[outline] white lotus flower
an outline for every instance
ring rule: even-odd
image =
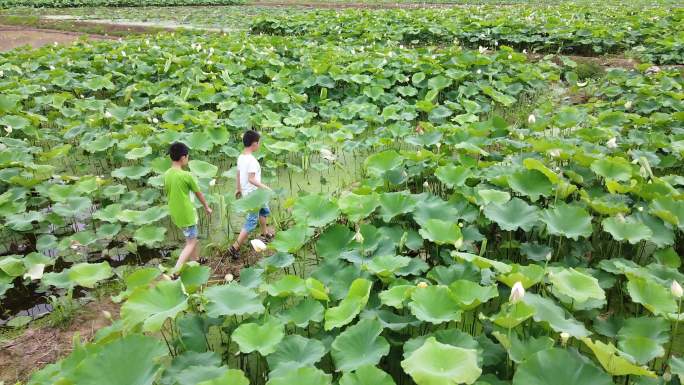
[[[643,212],[644,208],[641,206],[636,209],[640,212]]]
[[[632,101],[628,101],[624,103],[624,107],[626,111],[627,110],[631,109],[633,105]]]
[[[354,236],[354,240],[359,243],[363,243],[364,242],[364,238],[360,231],[357,231]]]
[[[52,65],[49,66],[50,70],[55,70],[55,67]]]
[[[438,142],[435,144],[438,150],[439,150],[442,144],[440,143],[442,142]]]
[[[12,133],[13,129],[14,128],[10,125],[6,125],[4,129],[8,134]]]
[[[0,77],[3,77],[4,75],[4,71],[0,70]]]
[[[565,332],[562,332],[560,335],[561,339],[561,343],[564,347],[566,345],[570,337],[569,333]]]
[[[156,124],[160,122],[159,121],[157,118],[153,118],[152,121],[155,125]]]
[[[461,229],[462,228],[464,227],[464,223],[463,222],[459,222],[458,225]]]
[[[265,243],[259,239],[254,239],[250,241],[250,242],[253,248],[256,252],[260,253],[268,249]]]
[[[232,282],[234,280],[234,276],[230,273],[226,274],[224,278],[226,282]]]
[[[552,253],[550,252],[548,252],[545,257],[546,261],[550,261],[552,258]]]
[[[210,60],[207,60],[206,63],[207,65],[211,65],[214,63]]]
[[[210,183],[209,181],[209,186],[213,186],[212,187],[216,185],[216,179],[214,178],[215,179],[211,179]]]
[[[326,160],[332,162],[336,161],[336,157],[330,150],[323,148],[320,151],[321,157]]]
[[[519,281],[513,285],[509,298],[509,302],[513,303],[517,303],[518,302],[523,298],[525,294],[525,290],[521,282]]]
[[[429,184],[428,181],[424,181],[423,186],[425,188],[429,188]]]
[[[555,158],[559,157],[560,155],[560,150],[558,149],[553,149],[548,151],[549,155]]]
[[[532,125],[536,123],[536,116],[534,114],[530,114],[528,117],[528,123]]]
[[[496,46],[498,46],[499,42],[498,44],[498,41],[495,41],[494,44]]]
[[[424,288],[428,287],[428,284],[426,282],[422,281],[417,284],[418,289],[419,288]]]
[[[36,264],[31,267],[23,276],[24,279],[29,278],[32,280],[37,280],[42,278],[44,271],[45,264]]]
[[[680,284],[677,281],[673,280],[670,288],[671,290],[672,295],[676,298],[681,298],[684,294],[684,290]]]
[[[509,61],[510,60],[512,59],[512,55],[509,54],[508,57]]]
[[[477,74],[481,74],[482,72],[481,68],[480,70],[479,68],[476,72]]]
[[[127,55],[125,51],[122,51],[121,54],[123,57],[126,57]]]
[[[45,86],[41,86],[41,90],[44,92],[48,90],[47,89]]]
[[[104,114],[104,117],[108,119],[112,117],[112,114],[108,111],[107,110]]]
[[[616,137],[613,137],[606,142],[606,147],[613,149],[618,147],[617,146]]]

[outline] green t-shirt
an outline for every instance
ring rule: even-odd
[[[172,167],[164,173],[164,184],[167,196],[169,212],[173,221],[178,227],[184,228],[198,224],[196,210],[190,198],[190,192],[199,192],[199,187],[196,180],[190,172]]]

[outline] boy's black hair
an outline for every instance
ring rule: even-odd
[[[244,133],[243,138],[243,143],[245,147],[247,147],[251,146],[254,142],[258,142],[260,139],[260,134],[257,132],[253,130],[249,130]]]
[[[170,145],[168,153],[169,153],[170,158],[174,161],[179,161],[183,156],[187,156],[189,152],[189,150],[188,146],[181,142],[175,142]]]

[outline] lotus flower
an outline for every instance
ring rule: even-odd
[[[512,59],[512,55],[509,54],[508,56],[508,60],[511,60]]]
[[[104,116],[105,118],[110,119],[112,116],[111,112],[107,111],[104,114]]]
[[[633,104],[632,101],[629,101],[625,102],[624,106],[625,110],[627,110],[631,109]]]
[[[428,187],[429,189],[429,185],[428,181],[424,181],[423,186],[423,187],[427,189]]]
[[[528,122],[531,126],[532,125],[536,123],[536,116],[534,114],[530,114],[528,117]]]
[[[230,273],[226,274],[224,278],[226,282],[232,282],[234,280],[234,276]]]
[[[618,147],[617,146],[616,137],[614,137],[610,139],[606,142],[606,147],[613,149]]]
[[[158,124],[159,122],[160,121],[156,118],[153,118],[152,121],[154,124]]]
[[[122,51],[121,54],[124,58],[125,57],[127,56],[125,51]]]
[[[213,186],[212,187],[216,185],[216,179],[214,178],[215,179],[211,179],[210,183],[209,181],[209,186]]]
[[[561,340],[561,344],[564,346],[566,345],[570,337],[570,335],[566,332],[562,332],[560,335]]]
[[[364,238],[360,231],[357,231],[354,236],[354,240],[359,243],[363,243],[364,242]]]
[[[254,239],[250,241],[250,242],[253,248],[256,252],[260,253],[268,249],[265,243],[259,239]]]
[[[516,303],[520,301],[524,296],[525,294],[525,290],[521,282],[519,281],[513,285],[509,298],[510,303]]]
[[[55,70],[55,67],[52,65],[49,66],[50,70]]]
[[[670,288],[671,290],[672,295],[676,298],[681,298],[684,293],[684,289],[682,287],[678,282],[673,280]]]
[[[3,77],[4,75],[4,71],[0,70],[0,77]]]
[[[418,289],[419,288],[424,288],[428,287],[428,284],[426,282],[422,281],[417,284]]]
[[[559,157],[560,155],[560,150],[558,149],[553,149],[548,151],[549,155],[555,158]]]
[[[13,129],[11,125],[6,125],[4,129],[5,129],[5,130],[8,134],[12,133]]]

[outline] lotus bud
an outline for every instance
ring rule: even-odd
[[[426,282],[422,281],[417,284],[418,289],[419,288],[424,288],[428,287],[428,284]]]
[[[226,282],[232,282],[234,280],[234,276],[230,273],[226,274],[224,278]]]
[[[521,282],[519,281],[513,285],[509,298],[510,303],[516,303],[520,301],[524,296],[525,294],[525,290]]]
[[[42,86],[41,89],[43,92],[47,91],[47,88],[44,86]]]
[[[640,206],[636,209],[640,212],[643,212],[644,208],[641,206]]]
[[[566,332],[562,332],[560,335],[561,340],[561,344],[564,346],[566,345],[570,337],[570,335]]]
[[[207,60],[206,64],[208,65],[212,65],[214,63],[210,60]]]
[[[546,261],[550,261],[552,258],[552,253],[550,252],[548,252],[545,257]]]
[[[511,60],[512,59],[512,55],[509,54],[508,56],[508,60]]]
[[[364,242],[364,238],[360,231],[357,231],[354,236],[354,240],[359,243],[363,243]]]
[[[121,55],[124,57],[126,57],[127,56],[125,51],[121,51]]]
[[[112,318],[112,316],[110,312],[106,310],[103,310],[102,313],[103,317],[108,320],[111,320]]]
[[[424,181],[423,186],[423,187],[427,189],[428,187],[429,189],[429,185],[428,181]]]
[[[152,118],[152,122],[155,124],[159,123],[159,120],[156,118]]]
[[[459,222],[458,225],[460,228],[463,228],[464,226],[463,222]]]
[[[441,146],[441,142],[438,142],[435,144],[438,150],[439,150]]]
[[[0,70],[0,77],[3,77],[4,75],[4,71]]]
[[[480,69],[479,68],[476,72],[478,75],[482,73],[482,70]]]
[[[12,133],[13,129],[14,128],[10,125],[6,125],[4,129],[8,134]]]
[[[671,290],[672,295],[676,298],[681,298],[684,293],[684,289],[682,287],[677,281],[673,280],[670,288]]]
[[[108,119],[112,118],[112,114],[108,111],[107,111],[104,113],[104,117]]]
[[[559,157],[560,155],[560,150],[558,149],[553,149],[548,151],[549,155],[555,158]]]
[[[626,111],[627,110],[631,109],[633,104],[632,105],[632,101],[628,101],[624,103],[624,107]]]
[[[209,185],[210,186],[212,187],[216,185],[216,179],[214,178],[210,180]]]
[[[536,116],[534,114],[530,114],[528,117],[528,124],[533,125],[536,123]]]
[[[612,149],[617,148],[617,141],[616,137],[613,137],[606,142],[606,147],[610,148]]]
[[[52,65],[49,66],[50,70],[55,70],[55,67]]]
[[[259,239],[254,239],[250,241],[250,242],[254,250],[258,253],[260,253],[268,249],[265,243]]]

